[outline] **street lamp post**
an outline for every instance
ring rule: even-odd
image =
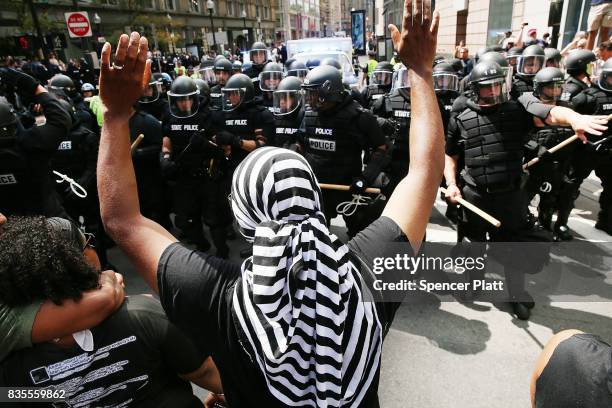
[[[213,46],[215,53],[217,48],[215,35],[215,31],[213,19],[214,1],[212,0],[207,0],[206,5],[209,12],[210,21],[211,23],[211,27],[213,39]]]
[[[263,35],[262,36],[261,23],[261,17],[257,17],[258,28],[259,32],[259,41],[262,41]]]
[[[243,19],[243,32],[245,35],[245,40],[246,38],[245,45],[245,50],[248,48],[249,44],[248,31],[246,25],[246,20],[247,14],[245,9],[243,9],[241,14]]]
[[[97,34],[96,39],[96,43],[94,46],[96,51],[99,52],[101,48],[99,38],[102,37],[101,30],[101,24],[102,20],[98,13],[95,13],[93,18],[93,22],[95,25]]]

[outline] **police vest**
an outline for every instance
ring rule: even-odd
[[[223,107],[222,102],[222,96],[223,96],[220,85],[216,85],[210,89],[210,106],[211,110],[222,110]]]
[[[300,126],[305,112],[299,109],[298,111],[288,115],[280,116],[275,116],[274,126],[275,124],[275,137],[273,142],[273,146],[282,147],[295,143]]]
[[[584,90],[588,88],[588,85],[583,82],[576,79],[570,76],[566,81],[563,86],[562,94],[561,95],[560,100],[564,102],[569,102],[577,95]]]
[[[362,149],[360,142],[363,136],[357,126],[359,117],[363,110],[357,103],[351,99],[351,103],[343,106],[337,111],[332,114],[323,116],[315,111],[306,111],[304,119],[305,125],[304,156],[311,165],[316,176],[322,182],[346,184],[352,182],[352,178],[361,174],[362,168],[362,161],[361,157]]]
[[[91,157],[86,153],[97,147],[92,145],[94,134],[82,125],[71,130],[69,134],[61,141],[56,152],[51,159],[51,165],[52,169],[75,179],[79,178],[83,173],[88,165],[87,160]]]
[[[467,183],[480,187],[505,186],[509,187],[518,182],[522,174],[523,148],[524,128],[520,121],[525,119],[520,104],[512,102],[506,102],[494,111],[484,113],[469,109],[458,115],[456,119],[462,129],[462,139],[464,139],[465,179]]]
[[[36,203],[31,200],[40,200],[40,189],[39,182],[32,172],[27,157],[20,148],[14,146],[12,147],[0,147],[0,211],[7,215],[15,213],[28,212],[26,208],[20,208],[24,205],[36,204],[41,205],[40,201]]]
[[[514,100],[518,100],[519,97],[526,93],[532,94],[534,89],[533,88],[533,82],[531,81],[520,78],[516,77],[518,78],[514,78],[512,85],[511,96]]]
[[[377,100],[381,98],[387,93],[389,92],[390,87],[387,86],[385,87],[380,86],[376,85],[369,85],[367,89],[367,94],[368,98],[366,102],[366,103],[368,107],[372,107],[373,103]]]
[[[176,163],[179,169],[179,173],[189,176],[199,174],[206,168],[208,161],[216,156],[214,146],[205,144],[202,146],[194,146],[190,144],[190,139],[194,133],[202,131],[208,131],[207,127],[210,127],[210,122],[206,113],[199,112],[193,116],[188,118],[178,118],[170,115],[168,121],[165,126],[165,136],[169,137],[172,145],[172,158]]]
[[[399,129],[392,137],[392,141],[394,146],[391,158],[392,163],[399,163],[402,170],[403,175],[407,174],[409,153],[409,141],[408,137],[411,120],[411,106],[410,99],[405,98],[397,89],[385,97],[385,110],[388,117],[396,121],[399,125]]]
[[[261,116],[263,111],[268,110],[261,106],[252,104],[236,110],[229,112],[224,112],[224,130],[228,131],[244,140],[256,140],[255,130],[261,128]],[[231,161],[233,166],[238,164],[250,153],[242,149],[232,148]]]
[[[595,112],[592,113],[595,115],[600,115],[607,116],[612,114],[612,93],[606,92],[599,88],[594,86],[585,91],[588,96],[595,98],[597,108]],[[609,127],[602,136],[596,137],[599,138],[606,137],[612,133],[612,131]]]

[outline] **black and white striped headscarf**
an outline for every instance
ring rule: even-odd
[[[249,347],[265,377],[270,392],[280,401],[288,406],[355,407],[359,405],[371,384],[379,366],[382,344],[381,326],[375,307],[346,246],[328,230],[321,208],[321,193],[315,176],[306,160],[297,153],[284,149],[267,147],[254,150],[235,170],[232,185],[232,206],[242,234],[253,244],[253,255],[242,264],[242,280],[236,286],[233,298],[234,320],[238,330],[248,341],[242,346]]]

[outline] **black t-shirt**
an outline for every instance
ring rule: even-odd
[[[152,407],[201,407],[201,403],[193,394],[190,384],[180,379],[175,373],[188,374],[198,369],[204,361],[204,354],[198,350],[192,341],[167,319],[158,301],[148,296],[127,297],[122,307],[114,314],[92,330],[94,349],[90,353],[77,346],[63,347],[50,343],[37,344],[32,348],[13,353],[0,365],[0,386],[43,388],[53,386],[67,391],[71,406],[111,406]],[[41,404],[32,404],[37,407]]]
[[[597,336],[590,334],[576,334],[561,342],[554,351],[548,363],[537,380],[535,398],[537,408],[595,408],[612,407],[612,347]]]
[[[241,275],[240,266],[188,248],[182,243],[174,243],[165,250],[160,260],[158,270],[158,283],[161,302],[170,320],[194,338],[200,347],[210,352],[220,373],[227,402],[233,408],[250,407],[259,408],[284,407],[269,391],[264,378],[254,358],[247,353],[241,343],[237,332],[240,328],[234,324],[232,317],[232,299],[235,285]],[[351,240],[348,244],[352,254],[360,259],[362,264],[371,266],[375,257],[395,256],[396,249],[389,242],[406,242],[406,249],[411,251],[406,238],[399,227],[389,218],[381,217]],[[377,311],[385,334],[391,324],[399,303],[377,303]],[[361,406],[365,408],[378,407],[378,373]],[[373,280],[374,276],[367,267],[362,267],[362,276],[366,282]]]

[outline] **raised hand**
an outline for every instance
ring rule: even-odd
[[[404,14],[401,34],[396,26],[392,24],[388,27],[390,31],[394,47],[397,52],[400,59],[404,65],[418,75],[422,76],[431,75],[434,57],[436,53],[437,35],[439,24],[439,12],[435,12],[432,20],[431,0],[405,0]]]
[[[113,63],[110,62],[111,45],[106,42],[102,50],[100,80],[99,84],[101,100],[107,112],[114,116],[130,116],[132,107],[142,94],[145,87],[148,83],[151,75],[150,65],[151,61],[147,60],[148,42],[146,38],[141,36],[136,32],[132,32],[129,38],[125,33],[119,39]]]

